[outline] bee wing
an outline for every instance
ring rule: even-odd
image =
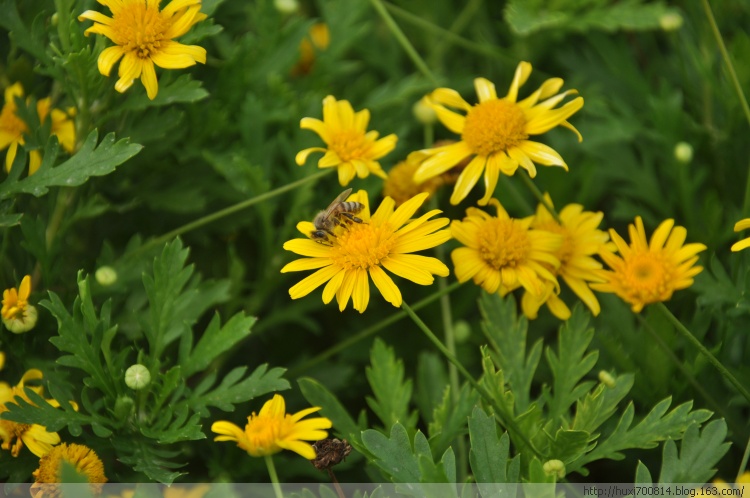
[[[346,199],[351,193],[353,189],[349,188],[344,191],[335,198],[326,209],[325,211],[326,218],[331,213],[334,208],[342,202],[346,200]]]

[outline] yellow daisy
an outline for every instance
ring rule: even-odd
[[[646,304],[666,301],[670,299],[674,291],[690,287],[693,282],[693,277],[702,271],[702,266],[694,266],[698,259],[697,254],[707,248],[703,243],[691,243],[683,246],[687,233],[685,227],[675,226],[673,218],[663,221],[656,230],[648,243],[642,219],[639,215],[635,220],[635,225],[629,224],[630,246],[612,229],[608,230],[612,239],[616,245],[620,256],[605,251],[599,254],[612,271],[599,271],[605,282],[591,284],[591,288],[598,291],[614,293],[630,304],[634,312],[639,313]]]
[[[9,173],[17,152],[18,146],[25,144],[24,134],[29,132],[28,126],[17,114],[17,106],[14,98],[24,96],[24,89],[20,83],[16,83],[5,89],[4,104],[0,116],[0,150],[7,148],[5,168]],[[59,109],[51,109],[51,101],[49,97],[37,101],[37,113],[42,124],[46,121],[47,117],[51,117],[51,133],[57,137],[60,144],[66,152],[72,153],[75,145],[75,125],[71,117],[75,115],[75,108],[68,108],[65,112]],[[35,174],[41,164],[42,158],[41,153],[37,150],[31,150],[30,154],[29,175]]]
[[[332,423],[328,418],[320,417],[304,420],[302,418],[321,409],[320,407],[313,407],[300,411],[293,415],[285,413],[285,399],[277,393],[273,398],[265,403],[258,414],[254,412],[247,418],[248,422],[244,430],[229,421],[219,421],[212,423],[211,431],[220,434],[213,441],[235,441],[240,448],[255,457],[272,455],[285,449],[293,451],[309,460],[315,459],[316,455],[314,448],[307,441],[316,441],[326,438],[329,434],[324,430],[331,428]]]
[[[366,131],[370,117],[369,110],[364,109],[355,113],[350,103],[345,100],[338,101],[330,95],[323,100],[323,120],[306,117],[301,120],[300,125],[302,129],[308,129],[317,133],[328,147],[314,147],[302,150],[295,157],[297,165],[304,165],[309,155],[315,152],[321,152],[325,154],[318,162],[318,168],[337,167],[340,185],[345,186],[356,176],[363,179],[372,173],[384,179],[388,176],[377,161],[395,148],[397,138],[394,133],[378,140],[379,133],[375,131]]]
[[[4,290],[0,312],[3,323],[8,330],[14,333],[20,333],[29,331],[35,326],[38,314],[36,308],[28,303],[28,299],[31,291],[31,277],[27,274],[22,280],[18,290],[15,287]]]
[[[25,424],[3,419],[3,413],[8,411],[7,405],[15,402],[14,397],[19,396],[28,402],[30,402],[24,390],[25,383],[43,379],[42,371],[35,369],[31,369],[26,372],[16,386],[11,387],[6,383],[0,381],[0,442],[0,448],[11,451],[12,456],[16,457],[25,444],[33,454],[39,457],[45,456],[54,446],[60,443],[60,438],[56,432],[47,432],[43,426],[36,424]],[[43,388],[28,386],[38,394],[42,396]],[[53,406],[58,407],[59,403],[53,399],[45,400]]]
[[[740,251],[749,247],[750,247],[750,237],[749,237],[737,242],[731,246],[731,251],[734,252]],[[750,228],[750,218],[746,218],[737,222],[734,227],[734,231],[737,232]]]
[[[317,243],[309,238],[289,240],[283,245],[284,249],[306,257],[289,263],[281,269],[281,273],[318,269],[291,288],[290,295],[294,300],[305,296],[326,282],[322,295],[323,302],[327,304],[336,296],[341,312],[352,297],[354,309],[362,313],[367,307],[370,296],[369,276],[385,299],[396,307],[401,306],[402,300],[401,292],[384,269],[421,285],[431,285],[434,280],[433,275],[448,276],[449,269],[438,259],[411,253],[435,247],[451,239],[450,230],[439,230],[449,224],[448,218],[429,219],[442,212],[435,209],[416,219],[409,220],[429,196],[425,193],[418,194],[394,210],[396,201],[387,196],[371,217],[367,193],[363,189],[348,199],[364,204],[364,209],[356,215],[364,222],[337,227],[336,236],[332,238],[330,246]],[[301,222],[296,227],[308,237],[315,228],[311,222]]]
[[[413,176],[420,163],[414,160],[411,156],[407,159],[396,164],[388,173],[388,178],[385,180],[383,188],[383,196],[387,196],[393,198],[397,207],[421,192],[425,192],[430,196],[435,193],[439,187],[445,183],[442,177],[436,177],[419,184],[413,182]]]
[[[206,50],[199,46],[182,44],[173,40],[188,32],[193,25],[208,17],[200,12],[201,0],[173,0],[159,11],[160,0],[96,0],[101,4],[109,8],[113,17],[108,17],[101,13],[91,10],[86,11],[78,17],[78,21],[91,20],[95,23],[85,31],[86,35],[93,33],[105,36],[116,44],[103,50],[98,59],[98,67],[101,75],[108,76],[113,66],[122,58],[118,71],[119,78],[115,85],[115,89],[122,93],[130,87],[136,78],[140,78],[147,92],[148,98],[153,100],[158,92],[158,84],[154,65],[168,69],[182,69],[193,65],[197,62],[206,63]]]
[[[555,271],[561,263],[556,255],[563,243],[563,237],[555,233],[530,228],[532,218],[522,219],[512,219],[497,199],[490,199],[490,204],[496,207],[497,216],[493,216],[479,209],[471,207],[466,210],[467,216],[461,221],[453,220],[450,227],[452,235],[466,247],[454,249],[451,254],[457,279],[462,283],[471,279],[489,293],[500,292],[505,293],[521,287],[538,297],[544,293],[546,281],[557,286]]]
[[[603,265],[592,257],[608,248],[609,234],[597,228],[603,219],[603,213],[584,211],[580,204],[569,204],[562,209],[559,214],[562,224],[558,223],[543,205],[539,204],[531,225],[532,228],[559,234],[563,237],[563,243],[555,254],[561,264],[553,273],[564,280],[570,289],[579,297],[596,317],[600,312],[600,306],[596,297],[589,287],[589,282],[602,282],[598,272]],[[531,319],[536,318],[539,307],[546,303],[552,313],[562,320],[567,320],[572,312],[554,291],[554,285],[549,281],[543,294],[539,297],[525,291],[522,301],[522,308],[526,316]],[[545,195],[546,200],[552,205],[551,196]]]
[[[299,48],[299,58],[292,70],[292,75],[308,74],[312,69],[314,65],[317,53],[326,50],[330,43],[330,31],[326,23],[321,22],[315,24],[310,27],[308,34],[300,43]]]
[[[73,466],[77,473],[86,478],[87,482],[93,484],[89,487],[92,495],[97,496],[101,493],[103,486],[108,480],[104,472],[104,466],[101,460],[94,450],[84,445],[63,443],[52,449],[40,459],[39,466],[32,474],[35,481],[30,488],[31,498],[56,498],[62,495],[61,488],[55,484],[62,483],[62,462],[64,461]]]
[[[535,162],[544,165],[568,168],[561,156],[552,147],[527,139],[532,135],[540,135],[559,125],[572,129],[582,141],[580,134],[567,120],[583,106],[583,98],[578,97],[557,108],[553,108],[570,94],[575,94],[577,90],[570,90],[554,95],[563,85],[563,80],[559,78],[548,79],[537,90],[524,100],[518,101],[518,90],[527,80],[532,70],[531,63],[521,62],[517,68],[509,91],[504,98],[498,98],[494,84],[484,78],[478,78],[473,82],[480,102],[473,106],[468,103],[454,90],[440,87],[428,96],[427,101],[432,106],[441,122],[451,131],[461,135],[461,140],[454,144],[438,148],[420,151],[430,156],[417,171],[414,180],[419,183],[441,174],[463,159],[472,156],[471,161],[459,177],[450,200],[451,204],[457,204],[466,197],[484,172],[485,193],[479,204],[485,206],[493,195],[500,173],[513,176],[519,165],[526,170],[532,178],[536,175]],[[458,114],[448,108],[464,111],[466,115]]]

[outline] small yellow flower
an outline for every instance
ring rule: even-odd
[[[14,98],[24,96],[24,89],[20,83],[16,83],[5,89],[4,104],[0,116],[0,150],[7,148],[5,168],[9,173],[17,153],[18,145],[25,145],[24,134],[29,132],[28,126],[17,114],[17,106]],[[51,133],[57,137],[60,144],[66,152],[72,153],[75,145],[75,125],[71,117],[75,115],[75,108],[68,108],[65,112],[58,109],[51,109],[51,100],[49,97],[37,101],[37,113],[39,117],[40,123],[44,123],[49,115],[51,119]],[[39,150],[31,150],[30,154],[29,175],[35,174],[41,164],[42,158]]]
[[[93,484],[90,488],[93,495],[100,494],[104,483],[108,481],[105,475],[103,463],[95,451],[84,445],[61,443],[40,459],[39,466],[32,474],[35,480],[30,489],[32,498],[56,498],[61,495],[61,488],[55,484],[61,483],[62,462],[64,461],[73,466],[78,473],[86,478],[88,483]]]
[[[560,261],[555,255],[563,243],[563,237],[558,234],[530,228],[532,219],[512,219],[497,199],[490,199],[490,204],[496,207],[497,216],[493,216],[479,209],[471,207],[466,210],[467,215],[462,221],[454,220],[451,224],[451,234],[465,246],[452,251],[451,255],[457,279],[462,283],[471,279],[489,293],[500,292],[504,294],[522,287],[535,296],[541,296],[545,291],[547,282],[557,285],[555,270],[560,266]]]
[[[233,423],[226,421],[217,421],[212,424],[211,430],[219,435],[213,440],[218,441],[235,441],[239,447],[254,457],[272,455],[285,449],[293,451],[309,460],[315,459],[316,454],[314,449],[307,441],[316,441],[326,438],[328,434],[325,430],[331,428],[332,424],[328,418],[320,417],[304,420],[302,418],[321,409],[320,407],[313,407],[300,411],[293,415],[285,413],[285,399],[280,395],[276,394],[273,398],[265,403],[257,415],[254,411],[248,418],[248,423],[243,430]]]
[[[389,171],[383,187],[383,195],[394,199],[396,206],[399,206],[416,195],[422,192],[426,192],[430,196],[435,193],[440,186],[444,184],[443,177],[436,177],[428,180],[420,184],[416,184],[413,180],[414,173],[420,165],[419,161],[414,159],[414,155],[410,155],[406,160],[400,162]]]
[[[702,266],[694,266],[698,259],[697,254],[706,249],[706,245],[699,243],[684,244],[687,234],[686,229],[679,226],[675,227],[673,218],[663,221],[656,230],[648,243],[642,219],[639,215],[635,220],[635,225],[629,224],[630,246],[611,228],[609,232],[620,254],[619,256],[605,251],[599,254],[612,271],[599,271],[605,282],[591,284],[591,288],[598,291],[614,293],[631,305],[633,311],[639,313],[646,304],[666,301],[670,299],[674,291],[690,287],[693,282],[693,277],[702,271]]]
[[[584,211],[580,204],[569,204],[562,209],[559,214],[562,224],[558,223],[543,205],[539,204],[536,214],[532,221],[531,228],[557,233],[563,237],[563,243],[555,254],[560,261],[560,265],[553,273],[564,280],[570,289],[579,297],[596,317],[600,311],[600,306],[596,297],[589,287],[589,282],[603,282],[598,273],[603,265],[592,257],[610,247],[608,233],[598,229],[604,213]],[[534,319],[541,305],[546,303],[552,313],[562,320],[567,320],[571,314],[570,310],[554,291],[554,284],[548,281],[545,292],[542,296],[537,296],[525,291],[522,301],[522,308],[527,318]],[[545,195],[546,200],[552,205],[550,195]]]
[[[18,290],[15,288],[6,289],[3,293],[2,306],[0,313],[3,323],[7,329],[14,333],[19,333],[26,332],[32,329],[36,323],[37,319],[37,312],[36,308],[28,303],[28,299],[31,291],[31,277],[27,274],[22,280]]]
[[[402,298],[401,291],[383,269],[421,285],[431,285],[434,281],[433,275],[448,276],[449,269],[436,258],[411,253],[435,247],[451,239],[450,230],[440,230],[450,222],[447,218],[429,219],[442,212],[435,209],[416,219],[409,221],[429,195],[422,192],[395,209],[395,201],[387,196],[371,217],[367,194],[363,189],[348,199],[364,204],[364,210],[356,215],[364,222],[348,224],[344,227],[338,227],[330,246],[317,243],[309,238],[289,240],[283,245],[284,249],[306,257],[289,263],[281,269],[281,273],[318,269],[291,288],[290,295],[294,300],[305,296],[321,285],[327,282],[322,294],[323,302],[327,304],[336,296],[341,312],[352,297],[354,309],[362,313],[367,307],[370,296],[369,277],[387,301],[397,307],[401,306]],[[298,230],[308,237],[315,227],[311,222],[302,222],[297,225]]]
[[[24,444],[37,456],[41,457],[48,453],[54,445],[60,444],[60,438],[56,432],[47,432],[43,426],[36,424],[25,424],[3,419],[3,413],[8,411],[7,405],[15,402],[14,397],[19,396],[29,403],[30,401],[24,391],[24,385],[29,381],[41,380],[43,376],[42,372],[36,369],[31,369],[26,372],[16,386],[11,387],[6,383],[0,381],[0,441],[2,441],[0,448],[11,451],[12,456],[17,457]],[[55,399],[46,399],[47,403],[58,408],[59,404]],[[41,396],[43,392],[43,388],[27,386]]]
[[[384,179],[388,176],[377,161],[395,148],[397,138],[394,133],[378,140],[379,133],[375,131],[366,131],[370,117],[369,110],[365,109],[355,113],[350,103],[345,100],[338,101],[330,95],[323,100],[323,120],[306,117],[301,120],[300,125],[302,129],[308,129],[317,133],[328,147],[314,147],[302,150],[295,157],[297,165],[304,165],[309,155],[315,152],[321,152],[325,154],[318,162],[318,168],[338,168],[339,183],[343,186],[347,185],[354,177],[365,178],[372,173]]]
[[[108,17],[101,13],[91,10],[86,11],[78,17],[78,21],[91,20],[95,23],[85,31],[86,36],[91,33],[103,35],[116,44],[103,50],[98,59],[98,68],[102,75],[109,76],[114,65],[122,58],[118,71],[119,78],[114,88],[119,92],[125,92],[133,83],[136,78],[140,78],[145,88],[149,99],[154,99],[158,92],[158,84],[154,65],[167,69],[180,69],[206,62],[206,50],[199,46],[182,44],[173,40],[188,32],[193,25],[208,17],[200,12],[201,0],[173,0],[159,11],[160,0],[96,0],[101,4],[109,8],[113,17]]]
[[[731,251],[734,252],[740,251],[749,247],[750,247],[750,237],[749,237],[737,242],[731,246]],[[734,231],[737,232],[750,228],[750,218],[746,218],[737,222],[734,227]]]
[[[312,69],[314,65],[316,57],[316,53],[326,50],[330,43],[330,31],[327,24],[322,22],[311,25],[308,35],[300,41],[299,51],[300,53],[298,61],[292,69],[292,74],[296,75],[309,73]]]
[[[531,63],[521,62],[517,67],[511,87],[505,97],[498,98],[494,84],[484,78],[478,78],[473,82],[480,102],[472,107],[454,89],[440,88],[428,95],[427,100],[432,106],[441,122],[451,131],[461,135],[461,141],[451,145],[420,151],[430,155],[417,172],[414,179],[418,183],[439,175],[465,158],[473,157],[457,182],[450,200],[451,204],[457,204],[467,196],[484,172],[485,194],[478,203],[485,206],[493,195],[500,173],[512,176],[519,166],[527,170],[531,178],[536,175],[535,162],[547,166],[559,166],[567,169],[567,165],[559,154],[549,146],[527,139],[532,135],[540,135],[559,125],[571,129],[582,139],[579,133],[567,120],[583,106],[583,98],[578,97],[557,108],[553,108],[570,94],[575,94],[577,90],[570,90],[554,95],[564,84],[561,78],[551,78],[544,82],[541,87],[524,100],[518,101],[518,90],[527,80],[532,70]],[[467,115],[459,114],[448,108],[463,110]]]

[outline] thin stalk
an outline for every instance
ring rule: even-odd
[[[65,6],[61,0],[55,0],[55,4],[57,17],[57,26],[58,34],[63,52],[66,53],[70,51],[70,36],[69,32],[70,22],[70,12]]]
[[[440,340],[408,305],[406,302],[402,302],[402,308],[406,311],[417,326],[448,360],[455,365],[458,370],[487,403],[491,405],[495,411],[495,415],[499,418],[503,426],[504,426],[524,443],[537,458],[544,459],[541,454],[526,436],[518,427],[514,420],[505,418],[505,413],[503,409],[485,388],[480,384],[473,377],[463,365],[446,347]]]
[[[371,3],[381,17],[404,50],[415,65],[419,70],[433,85],[438,86],[438,81],[427,65],[400,28],[388,12],[381,0],[371,0]]]
[[[469,0],[464,6],[460,13],[456,16],[454,21],[449,28],[449,33],[458,34],[464,30],[476,13],[477,9],[482,5],[483,0]],[[447,42],[446,38],[439,38],[430,57],[430,62],[434,65],[442,58]]]
[[[428,124],[425,124],[423,128],[423,132],[424,148],[431,148],[434,144],[434,127],[432,123]]]
[[[372,326],[365,329],[359,333],[335,344],[331,347],[297,367],[290,369],[286,375],[287,378],[296,378],[303,372],[308,370],[326,360],[332,356],[369,337],[389,326],[408,316],[406,312],[402,310],[396,313]],[[462,285],[458,281],[423,299],[414,304],[413,308],[417,310],[422,308],[433,302],[445,294],[447,294],[457,289]]]
[[[735,479],[735,483],[739,482],[740,478],[745,471],[747,467],[748,461],[750,458],[750,440],[749,438],[747,443],[739,469],[737,475]]]
[[[687,329],[671,312],[664,304],[660,302],[655,305],[675,327],[680,334],[687,340],[696,347],[699,351],[736,389],[743,397],[750,401],[750,393],[724,365]]]
[[[271,455],[265,455],[264,457],[274,491],[276,498],[283,498],[283,496],[278,478],[274,464]]]
[[[230,215],[294,189],[309,182],[313,182],[331,173],[335,169],[328,169],[277,188],[202,217],[147,242],[130,255],[137,254],[153,246],[162,244],[177,236],[196,229],[222,218]]]
[[[542,193],[529,177],[528,173],[524,171],[519,175],[525,184],[542,205],[543,205],[554,219],[562,226],[562,221],[559,216],[559,215],[552,205],[547,200]]]

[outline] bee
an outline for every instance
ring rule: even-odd
[[[364,205],[358,202],[345,200],[350,194],[352,190],[351,188],[344,191],[334,199],[328,207],[316,215],[313,221],[315,228],[310,234],[311,238],[318,243],[325,245],[332,245],[331,237],[335,238],[334,228],[350,222],[362,223],[364,221],[354,215],[358,213],[364,209]]]

